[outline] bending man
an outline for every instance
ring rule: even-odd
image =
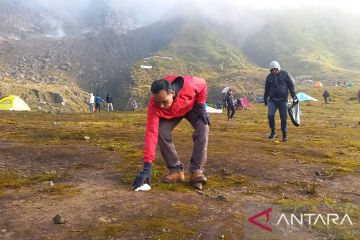
[[[203,172],[207,159],[207,153],[208,139],[210,120],[209,115],[206,111],[207,85],[204,79],[190,76],[168,76],[163,79],[154,81],[151,86],[151,95],[148,106],[144,156],[144,168],[135,179],[134,186],[136,188],[141,186],[145,183],[151,183],[151,174],[152,164],[154,160],[157,143],[159,143],[160,150],[162,155],[165,160],[169,173],[161,179],[163,181],[169,183],[184,181],[184,167],[176,151],[172,138],[172,131],[177,124],[184,118],[188,120],[194,129],[193,138],[194,145],[192,155],[190,162],[190,183],[201,183],[205,184],[208,181]]]

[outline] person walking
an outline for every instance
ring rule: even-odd
[[[234,98],[232,92],[232,91],[233,90],[229,89],[226,95],[225,99],[227,107],[227,116],[228,120],[233,120],[233,118],[235,113]]]
[[[279,109],[280,117],[281,121],[282,141],[284,142],[288,141],[287,132],[288,131],[287,124],[288,93],[290,92],[294,104],[299,103],[297,98],[293,81],[290,75],[285,71],[281,70],[280,65],[277,61],[272,61],[270,64],[270,73],[266,78],[264,96],[264,102],[265,106],[268,106],[268,121],[271,132],[268,139],[273,139],[277,136],[276,132],[275,123],[275,114],[277,109]]]
[[[325,104],[329,104],[330,99],[330,95],[328,91],[326,90],[325,90],[322,96],[323,96]]]

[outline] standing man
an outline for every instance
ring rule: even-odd
[[[101,103],[105,102],[100,98],[99,94],[97,94],[95,98],[95,113],[98,109],[99,113],[101,109]]]
[[[94,93],[90,93],[89,104],[89,109],[91,113],[95,111],[95,98],[93,94]]]
[[[325,90],[322,96],[323,96],[325,104],[329,104],[330,96],[329,92],[326,90]]]
[[[138,108],[138,104],[136,100],[134,98],[131,102],[131,106],[133,111],[134,111]]]
[[[165,160],[169,173],[161,179],[163,182],[170,183],[184,181],[184,172],[183,165],[176,151],[172,138],[172,131],[177,124],[184,118],[188,120],[194,129],[193,138],[194,145],[190,162],[190,183],[195,184],[200,183],[204,184],[208,181],[203,172],[207,159],[207,151],[210,120],[209,114],[206,112],[207,86],[206,80],[191,76],[178,76],[172,75],[159,80],[154,81],[151,86],[151,95],[148,106],[146,131],[144,151],[144,167],[135,180],[133,185],[135,189],[146,183],[151,183],[151,174],[152,164],[154,160],[156,147],[158,142],[162,156]]]
[[[106,105],[108,113],[109,111],[113,111],[113,102],[112,98],[108,92],[106,98]]]
[[[287,134],[287,118],[288,96],[289,91],[293,100],[293,104],[297,103],[298,101],[295,90],[293,81],[290,75],[285,71],[281,70],[280,65],[277,61],[272,61],[270,64],[270,73],[266,79],[264,97],[264,102],[265,106],[268,106],[268,116],[269,126],[271,130],[271,133],[268,139],[273,139],[277,136],[275,126],[275,113],[278,108],[279,110],[281,122],[282,140],[284,142],[288,141]]]
[[[228,120],[233,120],[234,115],[235,113],[234,98],[232,92],[232,91],[233,90],[229,89],[226,95],[225,99],[227,107],[227,114]]]

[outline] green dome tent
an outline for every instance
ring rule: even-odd
[[[0,99],[0,110],[7,111],[31,111],[31,110],[24,100],[23,102],[23,100],[19,97],[14,95],[10,95]]]

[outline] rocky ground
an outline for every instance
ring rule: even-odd
[[[208,160],[206,171],[209,181],[203,191],[197,191],[186,183],[170,184],[161,183],[159,179],[167,171],[158,152],[153,175],[152,191],[148,192],[134,192],[131,186],[132,182],[142,165],[143,138],[145,129],[145,112],[125,113],[69,114],[25,113],[13,113],[1,112],[0,125],[1,129],[0,146],[0,239],[11,239],[317,239],[359,239],[360,152],[359,130],[360,104],[349,98],[354,95],[355,89],[334,88],[330,90],[334,102],[325,106],[322,102],[302,104],[303,117],[301,127],[289,126],[289,143],[267,140],[268,131],[265,108],[261,105],[242,111],[237,111],[235,121],[227,121],[224,114],[212,115]],[[350,216],[353,224],[324,226],[320,223],[313,225],[306,221],[304,226],[276,225],[280,213],[318,213],[325,214],[333,212]],[[175,144],[182,160],[188,167],[192,146],[190,125],[184,120],[174,131]],[[271,233],[249,223],[247,219],[253,215],[270,207],[273,209],[268,226],[273,229]],[[307,93],[321,100],[321,90],[308,89]],[[55,224],[53,219],[58,213],[61,224]],[[261,217],[258,222],[265,223],[265,217]]]

